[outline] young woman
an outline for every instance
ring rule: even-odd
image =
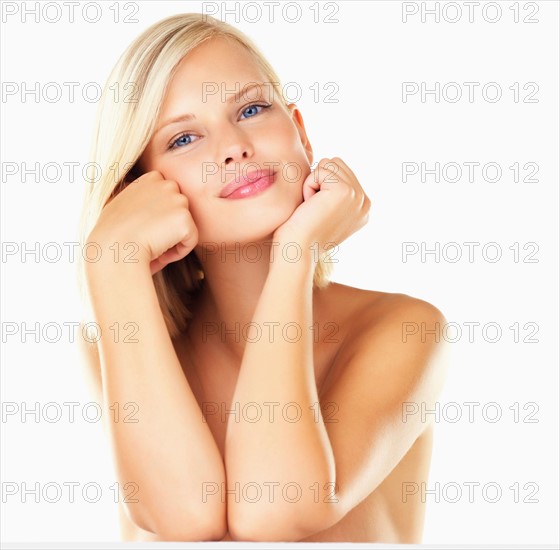
[[[406,295],[365,290],[328,282],[333,249],[366,224],[371,203],[351,169],[339,158],[315,160],[299,109],[284,100],[277,75],[253,43],[233,27],[207,16],[184,14],[164,19],[145,31],[123,55],[110,75],[98,118],[92,159],[102,168],[102,177],[88,189],[81,227],[82,241],[99,252],[96,261],[83,262],[83,287],[91,312],[103,335],[95,344],[84,341],[83,350],[97,397],[111,419],[105,423],[123,496],[120,506],[123,540],[209,541],[214,540],[420,543],[425,505],[409,491],[427,480],[433,431],[420,415],[402,415],[411,402],[433,407],[445,375],[440,343],[430,337],[403,337],[403,325],[433,327],[445,321],[437,307]],[[107,88],[113,84],[131,84],[134,95],[129,102],[116,102]],[[133,403],[135,417],[125,422],[122,408]]]

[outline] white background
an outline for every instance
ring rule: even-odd
[[[298,102],[317,157],[341,156],[355,172],[373,204],[369,224],[342,244],[333,280],[356,287],[409,294],[433,303],[464,332],[452,346],[452,361],[435,428],[435,443],[428,490],[440,486],[439,502],[429,493],[424,543],[558,543],[558,157],[559,7],[557,1],[519,2],[520,22],[514,23],[513,1],[497,2],[502,15],[494,24],[484,19],[481,5],[475,7],[473,23],[463,2],[460,21],[450,23],[457,11],[448,6],[437,24],[431,14],[423,24],[420,12],[403,22],[401,1],[342,2],[318,5],[319,22],[315,22],[310,2],[301,2],[301,20],[289,23],[278,8],[274,25],[263,19],[253,23],[218,10],[217,16],[238,27],[257,43],[285,82],[297,82],[303,95]],[[73,264],[66,259],[53,263],[16,254],[2,259],[2,402],[33,408],[35,404],[80,402],[76,421],[70,424],[66,408],[61,422],[49,423],[41,416],[2,415],[2,483],[80,482],[75,502],[35,503],[31,494],[23,504],[21,493],[4,497],[1,520],[3,541],[118,541],[117,509],[109,487],[115,482],[109,450],[100,425],[82,419],[82,405],[92,400],[85,383],[76,348],[65,334],[56,344],[6,333],[6,323],[66,323],[80,320]],[[121,3],[118,23],[110,2],[98,2],[102,17],[97,23],[86,22],[79,7],[71,24],[66,7],[59,23],[5,14],[2,26],[2,80],[20,87],[58,83],[64,94],[55,103],[19,94],[2,97],[2,241],[20,247],[77,241],[76,227],[83,189],[81,167],[88,161],[96,104],[81,98],[86,82],[103,84],[120,53],[146,27],[170,14],[202,11],[200,2],[145,2],[137,2],[136,23],[123,23],[124,15],[133,13]],[[12,164],[33,166],[37,163],[81,163],[72,182],[65,171],[57,182],[6,174]],[[460,164],[464,175],[456,182],[413,176],[402,182],[402,162]],[[402,82],[460,84],[464,96],[455,103],[453,89],[437,103],[431,94],[422,102],[419,93],[402,102]],[[462,246],[462,258],[453,263],[456,250],[449,244],[437,262],[433,255],[401,257],[404,241],[433,248],[455,242]],[[471,183],[464,162],[499,163],[503,173],[499,182],[484,181],[479,165]],[[336,83],[338,103],[325,103],[326,88],[317,103],[309,86]],[[510,166],[518,162],[522,179],[530,174],[522,167],[529,162],[538,164],[537,182],[514,181]],[[99,503],[84,502],[80,489],[88,482],[98,483],[103,492]],[[484,99],[480,90],[488,82],[499,83],[503,98],[493,103]],[[493,504],[480,490],[487,483],[500,484],[502,498]],[[493,329],[483,335],[481,327],[494,322],[502,329],[501,340],[491,344]],[[539,84],[535,103],[525,103],[527,81]],[[75,101],[70,103],[64,82],[78,82]],[[525,323],[537,324],[536,343],[523,343],[531,332]],[[481,249],[489,242],[498,243],[503,257],[491,263],[496,248]],[[522,502],[531,496],[526,482],[538,485],[534,503]],[[470,103],[464,82],[479,82]],[[479,403],[471,423],[464,402]],[[525,243],[536,243],[539,251],[529,260]],[[464,242],[478,243],[471,263]],[[501,420],[491,422],[497,407],[484,406],[494,401],[502,412]],[[479,483],[470,503],[466,482]],[[479,323],[470,342],[466,323]],[[514,342],[513,323],[519,323],[521,342]],[[520,484],[520,502],[515,502],[511,486]],[[453,422],[457,409],[447,403],[459,403],[463,418]],[[519,103],[508,87],[520,83]],[[523,23],[537,5],[536,23]],[[521,412],[517,423],[511,408],[517,402]],[[513,243],[519,243],[520,258],[514,261]],[[417,8],[434,8],[434,2],[415,3]],[[496,9],[489,6],[486,19],[496,18]],[[456,503],[454,484],[464,489]],[[337,23],[324,22],[330,12]],[[286,17],[295,18],[295,7]]]

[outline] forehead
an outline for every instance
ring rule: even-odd
[[[193,50],[182,59],[169,85],[166,99],[171,103],[179,99],[184,101],[185,95],[188,95],[190,100],[201,99],[204,90],[213,89],[216,85],[232,91],[237,87],[243,88],[247,83],[256,82],[264,82],[266,78],[253,56],[247,49],[235,40],[222,37],[215,37],[208,40]]]

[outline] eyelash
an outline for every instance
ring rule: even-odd
[[[176,146],[176,142],[185,137],[195,135],[188,132],[184,132],[178,136],[171,141],[167,146],[167,150],[173,150],[178,148],[182,148],[191,144],[192,142],[186,144],[182,146]],[[242,110],[242,114],[247,110],[252,107],[261,107],[265,110],[271,107],[273,104],[266,104],[257,103],[248,105]],[[252,118],[257,115],[252,116],[247,118]],[[261,114],[263,111],[260,111]]]

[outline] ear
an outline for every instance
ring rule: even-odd
[[[297,108],[296,104],[292,103],[287,106],[293,121],[297,129],[303,146],[306,152],[306,153],[310,166],[313,162],[313,150],[307,135],[301,113]]]

